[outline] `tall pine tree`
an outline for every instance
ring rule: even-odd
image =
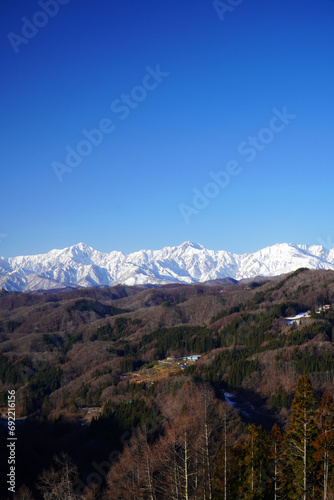
[[[244,461],[245,467],[243,485],[242,491],[245,499],[256,499],[258,500],[268,498],[266,488],[268,481],[268,438],[266,433],[262,426],[256,427],[253,423],[248,427],[249,435],[245,442],[245,454]]]
[[[283,449],[283,435],[278,425],[274,424],[269,438],[270,440],[269,456],[271,468],[271,472],[273,487],[274,500],[279,500],[285,497],[284,490],[286,482],[286,471],[284,470]]]
[[[320,484],[318,490],[322,492],[322,496],[323,500],[328,500],[329,498],[330,487],[333,480],[334,450],[334,404],[333,399],[329,393],[325,391],[319,406],[317,421],[320,432],[314,444],[316,451],[314,457],[320,466],[318,476]]]
[[[317,429],[315,421],[316,400],[309,377],[304,375],[299,378],[295,395],[292,405],[292,413],[290,423],[286,437],[287,457],[293,472],[293,482],[290,494],[291,499],[309,500],[314,493],[315,483],[315,471],[314,448],[312,444],[316,437],[317,433]]]

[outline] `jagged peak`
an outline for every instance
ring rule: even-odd
[[[148,284],[152,283],[161,284],[166,282],[193,283],[225,278],[240,279],[258,276],[275,276],[291,272],[301,267],[307,267],[313,269],[334,269],[334,252],[330,253],[321,246],[296,245],[292,243],[279,243],[253,253],[240,255],[227,252],[210,250],[199,244],[189,241],[185,241],[178,246],[166,247],[160,250],[143,250],[126,255],[121,252],[102,253],[81,242],[61,250],[52,250],[46,254],[13,258],[0,260],[0,288],[5,285],[9,291],[13,285],[9,277],[11,273],[17,272],[23,279],[35,274],[44,289],[49,286],[47,281],[75,286],[84,282],[86,287],[92,282],[102,285],[109,286],[115,283],[126,283],[129,278]],[[15,284],[17,290],[28,291],[30,280],[24,280]]]
[[[94,249],[86,244],[82,242],[80,242],[74,245],[69,247],[69,249],[77,249],[84,252],[90,251],[94,251]]]
[[[191,248],[199,250],[201,250],[205,249],[205,247],[199,244],[189,241],[185,241],[177,248],[188,249],[186,248]]]

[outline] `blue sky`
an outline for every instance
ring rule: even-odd
[[[41,253],[75,244],[82,241],[101,251],[119,250],[129,252],[145,248],[155,249],[189,240],[213,249],[223,249],[238,253],[250,252],[280,242],[334,245],[333,215],[333,137],[334,105],[333,92],[334,0],[299,0],[283,3],[277,0],[230,1],[235,7],[216,9],[210,0],[89,1],[85,0],[6,0],[1,3],[0,29],[1,95],[1,186],[0,256]],[[76,151],[80,160],[75,168],[66,160],[67,148]],[[89,137],[95,145],[82,133],[102,126],[104,131]],[[217,172],[226,181],[219,186],[209,175]],[[273,121],[283,111],[289,118]]]

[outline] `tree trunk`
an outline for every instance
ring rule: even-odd
[[[307,427],[306,416],[305,414],[304,423],[304,440],[303,461],[303,500],[307,500]],[[304,414],[306,413],[304,410]]]
[[[274,453],[275,458],[274,475],[274,500],[277,500],[277,445],[275,442]]]
[[[254,487],[254,449],[253,436],[251,443],[252,441],[251,447],[252,445],[251,458],[251,489],[253,495]]]
[[[324,500],[327,500],[328,498],[327,492],[328,488],[328,480],[329,468],[328,457],[328,453],[326,449],[324,457],[324,497],[323,495]]]
[[[206,456],[208,473],[208,482],[209,496],[209,500],[212,500],[212,487],[211,472],[211,468],[209,450],[209,444],[208,425],[206,420],[205,425],[205,436]]]
[[[227,500],[227,431],[226,426],[227,426],[226,422],[226,418],[225,417],[224,426],[224,500]]]
[[[146,464],[147,470],[147,477],[150,500],[155,500],[152,478],[150,461],[149,460],[149,450],[147,450]]]
[[[188,491],[189,487],[188,482],[188,455],[187,436],[185,432],[184,451],[184,460],[185,480],[185,500],[189,500],[189,495]]]

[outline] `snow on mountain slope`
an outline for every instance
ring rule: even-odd
[[[138,284],[164,284],[173,282],[184,283],[193,283],[230,277],[238,280],[258,276],[274,276],[293,271],[300,267],[306,267],[316,269],[334,269],[334,248],[329,250],[320,245],[307,246],[284,243],[265,248],[252,254],[239,255],[223,251],[208,250],[201,245],[185,242],[178,246],[164,248],[160,250],[143,250],[127,255],[121,252],[102,253],[82,243],[60,250],[53,250],[45,254],[7,258],[0,258],[0,288],[11,291],[29,291],[41,289],[52,289],[70,286],[86,287],[104,285],[114,285],[119,283],[131,285]]]

